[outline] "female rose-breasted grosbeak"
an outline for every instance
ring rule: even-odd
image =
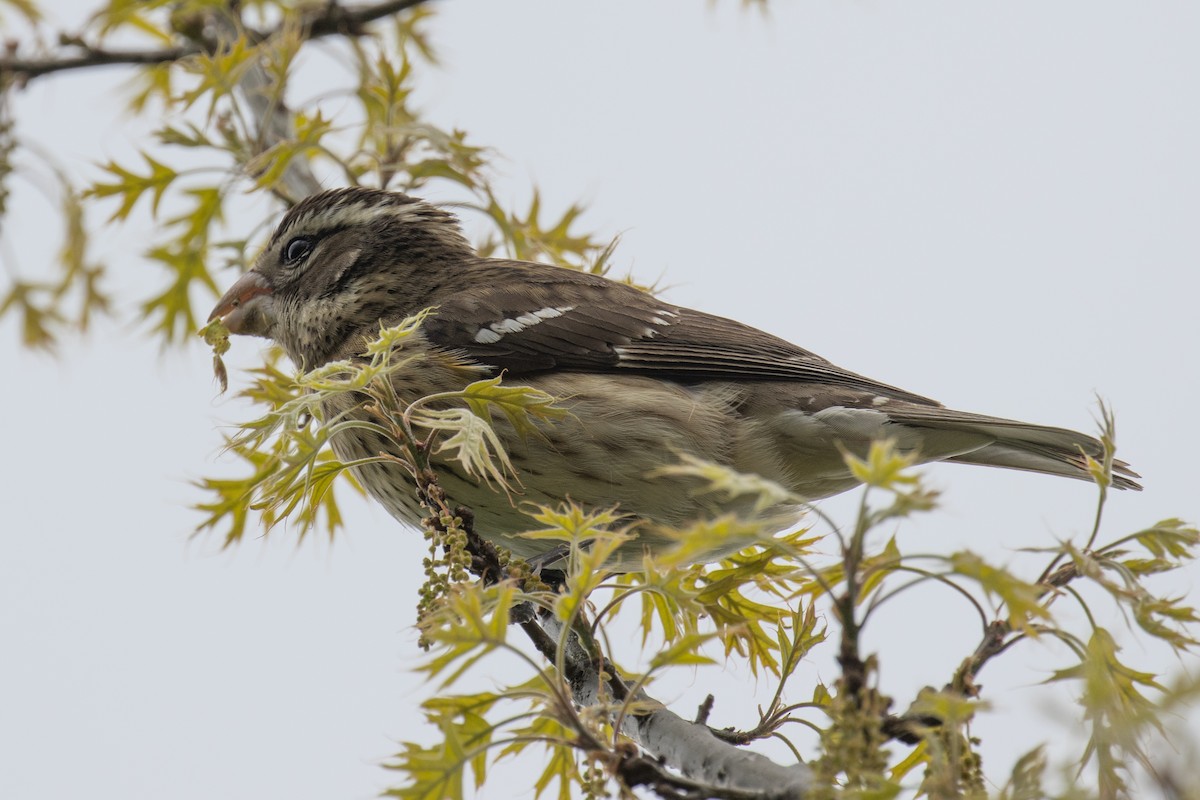
[[[765,519],[782,528],[796,509],[719,503],[711,494],[697,494],[695,479],[658,473],[687,454],[769,479],[811,501],[855,486],[842,452],[864,453],[872,440],[890,438],[922,462],[953,461],[1089,479],[1083,455],[1101,456],[1101,443],[1081,433],[946,409],[934,401],[847,371],[808,351],[738,322],[667,303],[627,285],[554,266],[477,257],[452,214],[401,193],[350,187],[312,195],[287,212],[253,269],[232,285],[213,311],[232,332],[273,338],[304,370],[359,355],[380,330],[428,307],[436,307],[415,338],[420,361],[397,377],[396,392],[405,403],[503,371],[506,383],[529,385],[555,396],[571,413],[542,427],[543,436],[518,436],[500,420],[496,425],[521,479],[521,500],[553,505],[567,498],[591,507],[616,506],[637,524],[638,546],[655,546],[655,525],[678,526],[725,510]],[[506,536],[533,527],[533,522],[505,496],[446,462],[438,476],[451,501],[473,509],[478,532],[528,557],[545,544]],[[375,464],[359,469],[361,483],[396,518],[417,526],[422,516],[410,477],[398,466]],[[377,455],[388,444],[374,435],[351,430],[334,437],[333,449],[343,461]],[[1127,466],[1117,463],[1116,487],[1140,489]]]

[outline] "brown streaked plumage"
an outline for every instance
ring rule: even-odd
[[[794,508],[753,509],[748,503],[717,504],[712,497],[695,495],[687,479],[651,476],[684,453],[763,476],[812,501],[855,486],[841,451],[863,452],[873,439],[890,438],[921,459],[1006,467],[1088,480],[1083,454],[1100,457],[1101,443],[1082,433],[946,409],[931,399],[849,372],[795,345],[737,322],[672,304],[605,278],[540,264],[478,258],[450,213],[403,194],[356,188],[330,191],[307,198],[286,214],[253,269],[235,283],[212,312],[233,331],[277,340],[296,364],[308,369],[362,353],[364,339],[422,309],[437,306],[418,334],[419,363],[404,372],[397,390],[402,401],[461,387],[472,380],[504,371],[508,383],[528,384],[561,398],[571,412],[564,420],[545,424],[545,436],[521,438],[501,420],[495,424],[520,474],[524,499],[541,505],[569,498],[594,507],[615,505],[640,524],[638,543],[654,547],[656,524],[676,526],[723,511],[759,516],[780,527],[794,517]],[[452,501],[472,507],[480,534],[505,538],[532,525],[507,497],[471,479],[448,462],[440,477]],[[409,477],[398,468],[373,464],[359,473],[369,492],[399,519],[418,525],[421,516]],[[345,460],[376,454],[385,445],[349,432],[334,439],[334,450]],[[1135,474],[1118,461],[1113,479],[1117,488],[1139,489]],[[523,556],[537,553],[538,543],[509,537],[501,542]]]

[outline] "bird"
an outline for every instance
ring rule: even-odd
[[[231,332],[274,340],[302,371],[337,361],[360,358],[382,328],[430,310],[404,350],[411,361],[392,381],[402,403],[499,375],[506,385],[530,386],[554,396],[567,413],[557,420],[538,421],[539,435],[523,436],[500,418],[492,421],[520,479],[517,498],[498,490],[449,459],[434,460],[440,483],[452,503],[470,508],[477,533],[525,558],[542,556],[550,545],[518,534],[537,527],[527,509],[570,501],[586,508],[613,508],[631,533],[617,564],[629,570],[672,539],[667,533],[725,513],[780,529],[796,520],[803,505],[851,489],[859,483],[846,464],[845,453],[865,454],[873,441],[889,439],[918,463],[945,462],[1001,467],[1091,481],[1086,457],[1102,458],[1101,441],[1071,430],[952,410],[929,398],[853,373],[799,346],[734,320],[675,305],[625,283],[556,265],[481,257],[469,243],[455,214],[402,192],[351,186],[310,195],[287,211],[253,265],[220,299],[210,315]],[[696,477],[665,468],[683,459],[713,463],[775,482],[791,495],[765,508],[754,498],[727,498],[697,491]],[[419,527],[424,516],[412,476],[395,462],[353,467],[360,484],[398,520]],[[396,449],[375,432],[352,428],[335,434],[330,444],[339,460],[350,462]],[[323,409],[326,417],[367,414],[352,396],[340,395]],[[1115,461],[1113,487],[1141,489],[1127,463]]]

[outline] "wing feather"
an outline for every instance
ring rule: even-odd
[[[516,376],[552,370],[599,372],[634,372],[682,381],[718,380],[797,381],[851,388],[930,406],[940,405],[934,401],[851,372],[789,342],[735,321],[669,304],[632,287],[595,276],[551,266],[481,259],[473,265],[472,287],[441,302],[435,314],[425,324],[425,332],[436,345],[463,351],[474,360]]]

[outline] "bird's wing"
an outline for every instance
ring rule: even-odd
[[[461,351],[476,361],[517,376],[553,370],[638,373],[680,381],[707,380],[794,381],[865,391],[925,405],[940,405],[934,401],[844,370],[823,358],[772,335],[728,319],[665,303],[632,287],[590,275],[553,267],[515,262],[482,261],[475,267],[470,288],[441,300],[434,315],[423,324],[427,337],[439,346]]]

